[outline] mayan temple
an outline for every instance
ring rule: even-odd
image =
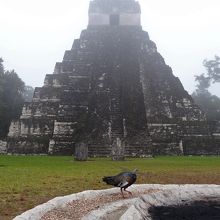
[[[220,129],[217,123],[207,122],[205,115],[194,102],[189,94],[184,89],[179,79],[173,75],[172,70],[165,62],[163,58],[157,51],[155,43],[150,40],[148,33],[142,30],[141,21],[141,11],[139,3],[134,0],[92,0],[89,7],[89,20],[87,29],[82,31],[80,38],[73,41],[72,49],[65,51],[62,62],[57,62],[53,74],[46,75],[43,87],[35,88],[34,96],[32,102],[24,105],[22,114],[19,121],[12,122],[9,130],[7,149],[8,153],[33,154],[73,155],[77,144],[86,143],[88,147],[90,156],[110,156],[116,154],[124,154],[128,156],[145,156],[153,154],[185,155],[192,154],[220,154]]]

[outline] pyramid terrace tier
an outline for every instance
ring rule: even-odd
[[[54,73],[46,75],[43,87],[36,88],[32,102],[24,106],[20,120],[11,124],[8,139],[8,152],[15,153],[31,153],[41,152],[59,155],[74,154],[75,145],[79,143],[88,143],[90,156],[108,156],[121,157],[122,152],[128,156],[147,156],[151,154],[169,154],[173,155],[194,154],[219,154],[220,126],[206,121],[206,117],[204,113],[194,102],[190,95],[184,89],[179,79],[173,75],[172,69],[166,64],[162,56],[158,53],[155,43],[150,40],[148,34],[139,27],[99,26],[89,26],[86,30],[82,31],[80,39],[75,40],[71,49],[65,52],[63,60],[55,65]]]

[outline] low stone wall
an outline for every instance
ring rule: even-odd
[[[220,135],[218,138],[216,135],[216,137],[209,135],[211,136],[201,135],[197,135],[193,136],[188,136],[184,137],[183,142],[183,147],[184,155],[220,155]]]
[[[0,154],[6,154],[7,152],[7,142],[5,141],[0,140]]]
[[[7,153],[12,154],[47,154],[48,152],[49,139],[46,137],[18,137],[16,138],[8,138],[7,145]]]
[[[209,122],[205,121],[201,122],[197,121],[189,121],[187,122],[182,122],[178,124],[174,124],[170,123],[166,124],[149,124],[149,130],[153,145],[152,150],[152,155],[220,155],[220,134],[219,123],[215,122]]]
[[[164,219],[169,220],[167,219],[195,219],[196,216],[199,219],[200,214],[207,217],[206,219],[214,219],[211,217],[216,215],[216,213],[212,213],[213,210],[208,209],[212,203],[219,207],[220,201],[220,186],[214,185],[152,185],[159,191],[147,194],[135,199],[125,200],[119,201],[115,203],[107,204],[103,207],[101,207],[85,216],[82,220],[99,220],[108,219],[131,220],[139,220],[148,219],[146,220]],[[190,206],[194,206],[194,213],[175,213],[176,209],[184,207],[185,206],[190,208]],[[163,216],[160,212],[160,216],[156,216],[158,211],[157,209],[161,210],[162,208],[167,209],[172,208],[170,215],[172,215],[172,218],[167,217],[167,211]],[[203,204],[203,213],[199,213],[198,208],[201,208],[198,204]],[[220,214],[219,208],[216,212]],[[139,188],[146,187],[146,185],[144,185]],[[119,212],[122,208],[123,213]],[[153,187],[150,184],[148,187]],[[195,207],[196,202],[198,207]]]
[[[174,185],[144,184],[142,185],[134,185],[129,188],[133,194],[138,192],[142,195],[138,198],[134,198],[122,199],[118,201],[110,203],[107,203],[103,206],[97,207],[97,209],[85,215],[81,220],[101,220],[105,219],[134,220],[140,220],[144,219],[153,220],[154,210],[152,212],[152,208],[159,207],[183,206],[193,204],[195,201],[200,202],[210,202],[214,201],[220,205],[220,185]],[[61,208],[67,208],[71,202],[81,200],[98,199],[102,197],[108,197],[112,194],[119,193],[121,192],[118,188],[103,190],[92,190],[70,195],[69,196],[59,197],[55,198],[44,204],[38,206],[14,218],[14,220],[41,220],[44,215],[54,209]],[[60,218],[54,219],[55,220],[61,219]],[[213,214],[208,212],[207,214]]]

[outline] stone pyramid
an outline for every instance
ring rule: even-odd
[[[141,13],[139,2],[133,0],[92,0],[89,6],[89,23],[87,29],[82,31],[80,38],[75,40],[71,49],[66,51],[62,62],[56,63],[53,74],[46,75],[43,87],[35,88],[34,96],[32,102],[24,105],[22,114],[19,121],[12,122],[8,136],[8,153],[37,154],[70,155],[74,154],[76,144],[83,143],[88,143],[90,156],[108,156],[112,155],[145,156],[152,154],[200,154],[203,148],[208,152],[207,147],[213,140],[211,133],[210,126],[206,121],[205,115],[194,103],[190,95],[184,89],[179,79],[173,75],[172,70],[165,62],[163,58],[157,51],[155,43],[149,39],[148,33],[142,30],[140,19]],[[216,154],[216,144],[212,149]]]

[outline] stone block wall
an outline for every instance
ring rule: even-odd
[[[29,155],[38,154],[48,154],[48,151],[49,139],[44,137],[35,137],[32,135],[33,136],[21,137],[14,137],[10,138],[10,136],[7,141],[7,153],[12,154],[31,154]]]

